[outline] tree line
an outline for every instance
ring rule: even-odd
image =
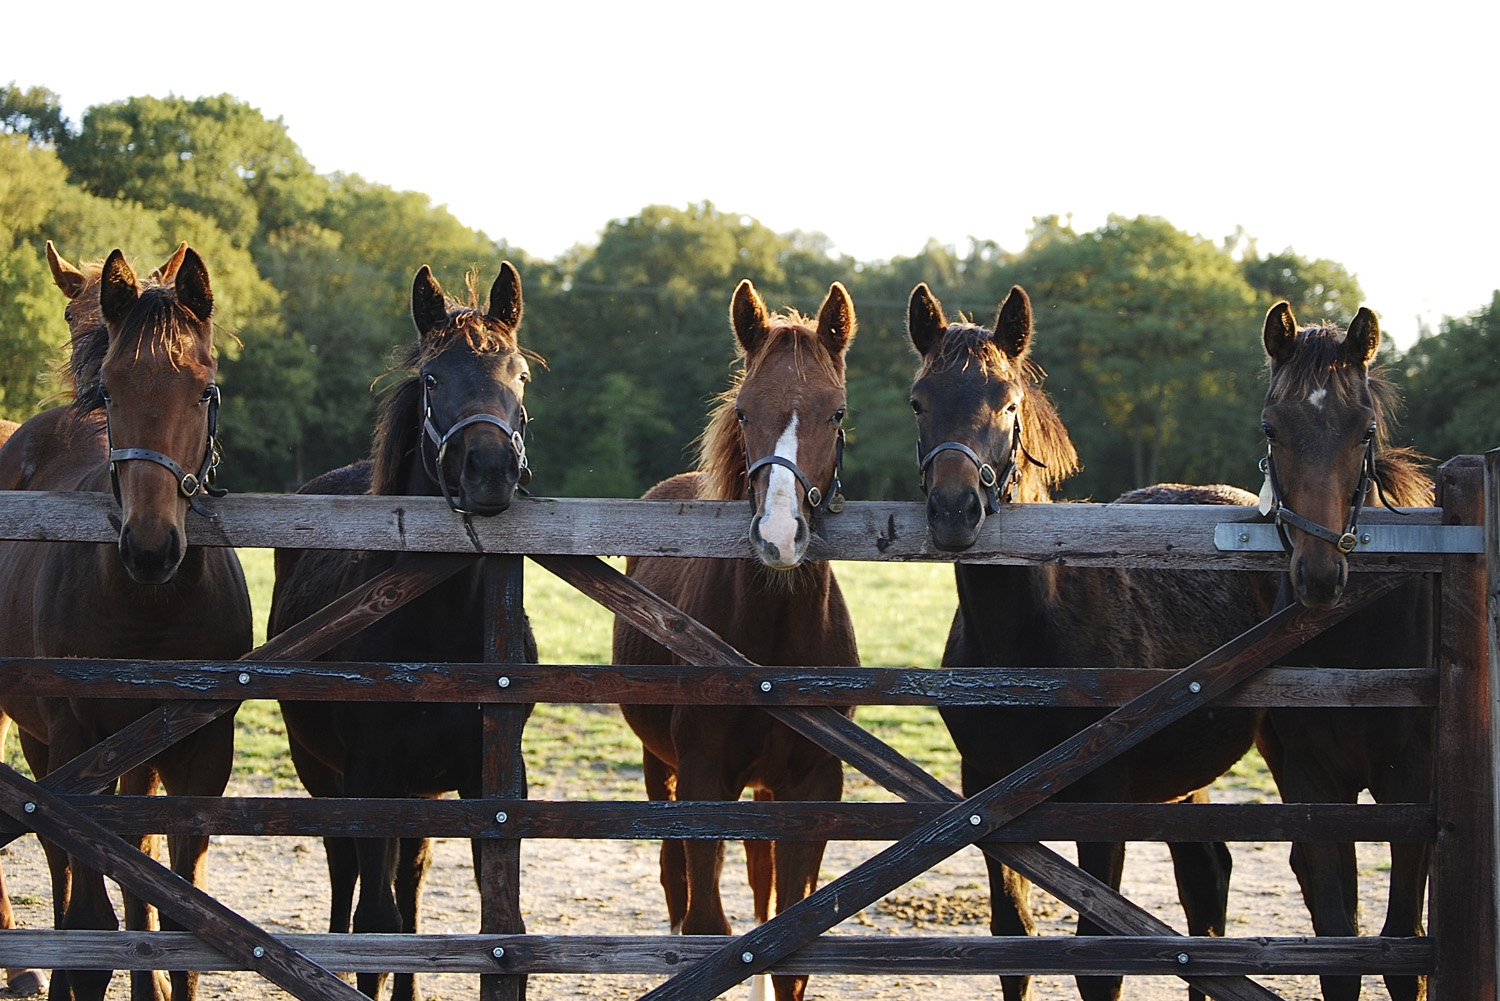
[[[214,283],[222,346],[224,484],[241,491],[281,491],[367,454],[378,385],[396,346],[415,336],[408,311],[411,275],[425,263],[451,288],[476,266],[487,279],[504,258],[521,270],[527,304],[522,341],[548,361],[527,392],[537,493],[628,497],[687,467],[711,397],[725,386],[734,355],[726,308],[735,283],[748,276],[772,306],[813,310],[834,279],[850,288],[860,328],[849,358],[849,450],[844,483],[851,499],[918,497],[908,390],[915,362],[904,332],[906,296],[924,280],[951,306],[986,324],[1012,284],[1024,285],[1037,308],[1036,361],[1086,464],[1065,495],[1109,499],[1133,487],[1164,480],[1257,485],[1258,420],[1265,380],[1259,325],[1267,307],[1287,298],[1300,318],[1347,323],[1363,301],[1359,284],[1341,263],[1264,252],[1243,232],[1216,243],[1181,231],[1159,217],[1117,218],[1084,233],[1058,217],[1038,218],[1019,251],[978,239],[961,249],[930,243],[909,257],[865,263],[833,252],[830,238],[814,232],[775,233],[754,219],[704,202],[680,207],[654,205],[605,225],[598,242],[545,261],[467,226],[421,193],[397,191],[354,174],[315,174],[281,124],[229,95],[193,99],[137,97],[90,108],[76,125],[62,115],[57,94],[0,87],[0,416],[21,420],[55,397],[68,334],[42,251],[47,238],[74,262],[101,257],[116,246],[147,267],[186,239],[206,258]],[[1385,359],[1405,391],[1408,415],[1398,436],[1437,458],[1500,445],[1500,298],[1424,334],[1405,354],[1385,342]]]

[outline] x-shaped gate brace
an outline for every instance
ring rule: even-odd
[[[1189,666],[967,801],[832,708],[761,707],[906,800],[955,803],[948,812],[645,995],[645,1000],[709,998],[779,961],[837,923],[971,843],[1004,862],[1115,934],[1169,936],[1177,931],[1040,844],[989,840],[1006,824],[1062,788],[1230,689],[1266,665],[1410,579],[1404,574],[1360,578],[1335,608],[1317,612],[1293,605]],[[95,793],[172,743],[236,707],[238,703],[206,700],[174,703],[130,726],[33,784],[8,768],[0,769],[0,810],[54,841],[178,920],[209,944],[290,992],[309,1001],[356,1001],[363,996],[313,961],[227,909],[56,797],[58,793]],[[404,556],[397,565],[242,658],[253,662],[312,658],[469,565],[471,554]],[[530,558],[627,620],[688,663],[742,669],[756,666],[710,630],[595,557],[535,555]],[[1182,978],[1222,1001],[1270,1001],[1278,996],[1246,978],[1193,976],[1190,955]]]

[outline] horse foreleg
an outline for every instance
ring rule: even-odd
[[[743,842],[746,858],[748,876],[753,895],[755,919],[757,924],[769,921],[773,878],[772,843],[768,841],[756,840]],[[758,788],[753,795],[756,802],[768,802],[773,800],[772,793]]]
[[[359,899],[353,917],[353,932],[397,933],[402,929],[394,891],[398,839],[361,838],[356,841],[359,864]],[[358,990],[373,998],[379,996],[380,990],[389,974],[361,972],[356,977]]]
[[[1124,842],[1078,842],[1077,847],[1080,868],[1099,879],[1112,889],[1118,891],[1122,878],[1125,849]],[[1076,980],[1080,994],[1085,1001],[1118,1001],[1121,992],[1122,978],[1115,976],[1077,976]],[[1087,917],[1080,914],[1077,930],[1079,936],[1109,935],[1108,930]]]
[[[403,838],[400,842],[400,852],[395,875],[396,904],[401,915],[402,931],[409,934],[419,933],[419,919],[422,884],[431,864],[432,857],[430,840],[426,838]],[[392,1001],[416,1001],[420,997],[418,975],[414,973],[396,973],[393,978]]]
[[[1353,937],[1358,935],[1357,906],[1357,871],[1354,845],[1350,843],[1293,843],[1290,855],[1291,866],[1297,878],[1317,936]],[[1355,1001],[1360,991],[1360,977],[1324,975],[1321,980],[1325,1001]]]
[[[662,840],[660,852],[660,878],[667,904],[670,930],[672,934],[681,933],[687,905],[686,860],[682,841],[677,839]],[[654,801],[671,801],[674,797],[675,773],[671,766],[643,746],[643,771],[648,798]]]

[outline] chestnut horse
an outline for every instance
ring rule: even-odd
[[[399,363],[407,375],[388,392],[378,419],[371,460],[329,472],[305,485],[298,493],[445,496],[456,512],[492,515],[505,511],[529,476],[524,445],[524,387],[530,376],[527,355],[517,339],[523,308],[520,275],[505,261],[481,310],[471,281],[467,306],[448,298],[426,265],[416,273],[411,294],[417,336]],[[315,797],[433,797],[455,789],[465,799],[481,796],[481,711],[475,704],[282,702],[294,765],[303,783]],[[481,560],[329,651],[326,660],[474,663],[484,661],[484,586]],[[349,933],[356,876],[361,890],[351,921],[354,932],[417,932],[420,886],[431,858],[426,838],[325,838],[332,889],[330,931]],[[395,563],[395,553],[278,550],[269,631],[274,636]],[[397,974],[392,990],[395,1001],[419,998],[416,974]],[[359,973],[358,987],[373,998],[387,974]],[[528,625],[525,638],[527,661],[537,661]]]
[[[1277,603],[1325,608],[1337,603],[1345,586],[1360,508],[1380,502],[1423,507],[1433,502],[1433,485],[1414,452],[1387,444],[1387,418],[1396,394],[1373,364],[1381,335],[1375,314],[1361,307],[1346,333],[1334,326],[1298,327],[1288,302],[1270,309],[1262,332],[1269,363],[1269,388],[1261,423],[1267,442],[1263,507],[1276,516],[1291,555]],[[1365,789],[1380,803],[1428,802],[1431,796],[1434,756],[1434,713],[1427,708],[1275,708],[1267,713],[1257,740],[1284,801],[1350,803]],[[1433,623],[1431,581],[1410,582],[1310,641],[1281,662],[1293,666],[1350,667],[1426,667],[1432,664]],[[1348,843],[1296,843],[1290,857],[1317,935],[1357,936],[1357,876],[1354,846]],[[1424,843],[1392,844],[1388,907],[1382,936],[1420,936],[1431,845]],[[1321,985],[1328,1001],[1352,1001],[1360,994],[1357,976],[1324,976]],[[1385,981],[1394,1001],[1425,997],[1425,978],[1388,976]]]
[[[19,470],[24,489],[114,492],[120,505],[117,546],[18,542],[0,544],[0,656],[234,660],[251,646],[250,602],[243,575],[232,549],[187,546],[187,509],[212,517],[200,499],[217,458],[216,428],[218,403],[210,317],[214,302],[207,270],[198,254],[187,248],[172,288],[138,280],[118,249],[101,265],[97,298],[103,326],[75,332],[73,354],[77,400],[67,409],[46,411],[22,425],[0,451],[0,468]],[[23,749],[38,778],[153,710],[159,703],[141,699],[3,699],[4,710],[23,727]],[[154,791],[159,782],[175,795],[218,795],[225,789],[233,759],[233,717],[228,714],[121,777],[120,791],[138,794]],[[100,875],[49,851],[61,928],[114,928],[118,925]],[[205,870],[206,835],[174,835],[169,838],[173,871],[201,886]],[[103,998],[110,971],[69,971],[65,981],[52,984],[80,1001]],[[173,997],[181,1001],[195,995],[197,974],[175,970],[171,975]],[[149,927],[147,907],[126,894],[126,923],[132,930]],[[154,979],[149,971],[132,972],[133,996],[151,997]],[[155,837],[142,835],[136,843],[149,851]]]
[[[1126,666],[1176,670],[1260,622],[1268,612],[1275,583],[1268,574],[955,564],[959,603],[943,657],[943,666],[1052,668]],[[908,331],[921,360],[911,393],[930,532],[938,548],[961,553],[975,542],[985,518],[1007,502],[1049,503],[1051,489],[1079,466],[1065,427],[1037,382],[1041,371],[1029,360],[1033,339],[1032,309],[1024,290],[1016,285],[1000,306],[992,329],[965,322],[950,323],[926,284],[919,284],[909,299]],[[1057,798],[1077,802],[1163,802],[1205,798],[1204,788],[1236,762],[1252,744],[1258,718],[1256,710],[1205,709],[1184,719],[1060,792]],[[1098,710],[956,707],[941,710],[962,757],[963,794],[974,795],[1103,716]],[[1190,935],[1223,935],[1231,859],[1223,843],[1170,844]],[[1033,934],[1027,879],[987,857],[992,887],[992,934]],[[1125,503],[1253,503],[1253,495],[1228,487],[1187,487],[1165,484],[1124,495]],[[1079,866],[1118,890],[1126,850],[1121,842],[1078,843]],[[1078,977],[1080,993],[1089,1001],[1119,997],[1119,977]],[[1028,997],[1029,977],[1006,976],[1001,985],[1009,1001]],[[1086,917],[1079,920],[1079,935],[1105,933]]]
[[[857,666],[859,662],[852,623],[830,564],[810,557],[817,519],[843,507],[838,480],[846,405],[845,356],[857,327],[853,304],[843,285],[833,283],[814,323],[794,312],[771,315],[750,281],[744,280],[733,294],[730,317],[744,365],[715,407],[702,437],[698,470],[667,479],[645,494],[646,499],[749,500],[752,515],[748,533],[756,558],[640,558],[627,561],[628,575],[713,630],[757,663],[788,666]],[[646,787],[651,800],[736,800],[748,786],[759,800],[838,800],[842,791],[841,761],[753,707],[622,706],[624,717],[642,741]],[[661,873],[671,929],[686,934],[729,934],[719,892],[723,842],[668,840],[661,845]],[[815,888],[824,842],[745,842],[757,922],[802,900]],[[682,664],[682,660],[617,618],[613,646],[614,664]],[[779,1001],[803,998],[806,976],[772,977]]]

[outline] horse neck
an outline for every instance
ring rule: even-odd
[[[961,562],[954,565],[960,612],[966,630],[983,652],[983,663],[969,666],[1047,666],[1054,660],[1048,639],[1046,595],[1056,587],[1056,567],[967,564]],[[1005,609],[1004,614],[996,614],[996,609]]]
[[[754,560],[709,560],[730,578],[720,593],[732,601],[728,618],[720,630],[725,639],[760,663],[796,666],[856,666],[859,661],[847,608],[829,562],[808,560],[792,571],[771,571]]]

